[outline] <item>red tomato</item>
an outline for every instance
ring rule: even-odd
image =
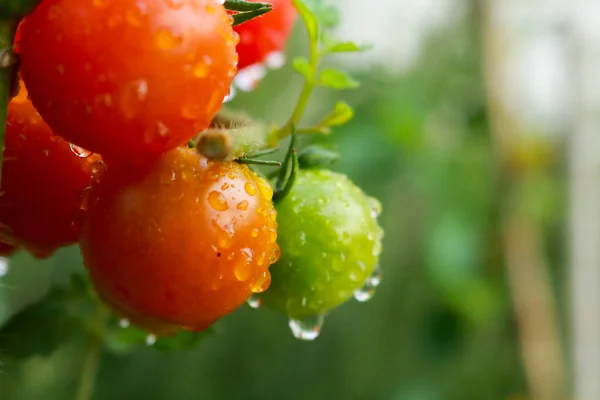
[[[243,164],[231,163],[210,163],[193,149],[181,147],[170,151],[157,161],[145,175],[132,181],[130,177],[124,178],[121,169],[110,166],[100,172],[92,185],[82,222],[81,249],[85,264],[99,293],[107,302],[127,315],[148,318],[192,330],[201,331],[218,319],[236,309],[253,293],[265,290],[270,282],[269,265],[278,259],[276,212],[271,201],[272,188]]]
[[[265,62],[268,56],[274,53],[283,51],[291,33],[295,21],[297,16],[297,12],[291,0],[269,0],[273,7],[271,11],[264,15],[237,26],[233,29],[240,35],[240,41],[237,47],[237,51],[239,56],[238,68],[241,69],[254,64]],[[254,2],[259,0],[249,0]]]
[[[10,257],[16,250],[17,249],[13,246],[5,243],[0,242],[0,257]]]
[[[70,148],[69,143],[54,135],[49,127],[33,107],[23,83],[20,84],[20,93],[9,102],[8,110],[6,139],[2,172],[0,204],[0,238],[4,242],[24,247],[37,257],[47,257],[56,249],[76,242],[78,235],[76,228],[82,193],[90,183],[94,162],[98,160],[98,156],[84,158],[76,156]]]
[[[147,163],[168,150],[184,143],[209,126],[211,119],[220,108],[235,73],[237,35],[233,31],[230,18],[223,6],[215,0],[44,0],[24,22],[20,30],[20,48],[23,78],[28,86],[33,103],[55,132],[76,145],[101,154],[108,163]]]

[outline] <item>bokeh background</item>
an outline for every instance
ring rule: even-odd
[[[337,36],[375,45],[370,52],[340,56],[328,62],[348,68],[362,84],[359,89],[346,92],[319,91],[315,94],[307,122],[341,98],[356,108],[356,119],[329,136],[307,139],[339,151],[344,156],[335,167],[383,202],[384,250],[381,261],[384,280],[373,300],[363,304],[351,301],[329,315],[318,340],[306,343],[292,338],[285,317],[267,310],[243,308],[216,324],[216,331],[192,350],[163,352],[147,346],[119,354],[103,351],[94,400],[300,399],[473,400],[535,399],[548,400],[600,400],[600,66],[600,6],[595,0],[574,2],[543,0],[338,0],[342,21]],[[57,350],[18,361],[2,358],[2,337],[0,341],[0,400],[70,400],[82,365],[83,338],[65,336]],[[42,263],[20,253],[9,263],[0,282],[0,322],[45,294],[50,286],[67,280],[69,274],[82,268],[77,248],[69,248]],[[269,73],[253,93],[239,93],[231,105],[273,122],[284,122],[294,104],[302,81],[288,65]],[[287,56],[306,53],[304,30],[298,25]],[[55,341],[43,322],[30,326],[39,333],[35,341]],[[20,340],[29,347],[44,346],[25,337]]]

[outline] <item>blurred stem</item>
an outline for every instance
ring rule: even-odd
[[[91,322],[91,331],[89,335],[84,354],[83,362],[79,379],[75,400],[90,400],[93,396],[96,378],[99,367],[102,349],[104,332],[109,314],[107,309],[96,299],[97,303],[95,313]]]
[[[543,236],[543,226],[539,217],[520,208],[524,194],[518,188],[525,186],[529,171],[526,165],[520,171],[510,170],[509,163],[513,152],[525,137],[514,117],[504,107],[505,83],[500,72],[506,63],[504,57],[508,54],[506,38],[510,37],[505,30],[506,26],[498,26],[498,8],[504,0],[487,0],[481,4],[481,23],[483,42],[483,58],[489,120],[501,177],[505,199],[498,202],[504,205],[501,214],[501,225],[504,251],[507,267],[507,273],[518,330],[525,371],[532,398],[538,400],[561,400],[565,398],[565,372],[563,366],[563,355],[556,312]]]
[[[275,132],[276,139],[281,139],[290,135],[293,127],[298,125],[307,107],[311,95],[316,86],[319,61],[319,45],[317,41],[311,39],[310,42],[309,70],[302,90],[292,115],[286,124]],[[307,26],[307,22],[305,20],[305,26]]]
[[[12,20],[0,20],[0,185],[1,183],[1,177],[4,145],[5,143],[7,110],[12,83],[14,63],[14,56],[12,52],[12,48],[17,22]]]

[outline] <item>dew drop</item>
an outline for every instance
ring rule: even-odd
[[[248,201],[245,201],[245,200],[239,203],[238,202],[237,209],[243,211],[244,211],[248,209],[249,205]]]
[[[195,64],[192,70],[193,74],[196,78],[202,78],[206,77],[209,73],[211,68],[211,64],[207,63],[205,59],[202,60]]]
[[[225,198],[221,192],[215,191],[213,191],[209,193],[208,200],[209,205],[215,210],[218,211],[226,211],[229,207],[227,202]]]
[[[323,325],[324,321],[324,315],[314,315],[301,320],[290,318],[289,321],[289,326],[292,333],[295,338],[301,340],[308,341],[312,341],[316,339],[319,335]]]
[[[251,276],[251,271],[250,264],[244,261],[241,261],[234,266],[234,274],[237,280],[241,282],[244,282],[249,280]]]
[[[155,43],[158,48],[164,50],[169,50],[175,48],[180,45],[183,41],[183,37],[174,33],[168,28],[159,28],[156,35],[155,39]]]
[[[223,103],[227,103],[231,101],[235,98],[236,94],[236,90],[234,86],[231,86],[229,91],[227,95],[223,98]]]
[[[143,21],[143,17],[146,11],[139,6],[134,6],[127,11],[126,16],[126,20],[128,24],[135,27],[139,27],[141,26]],[[139,3],[142,4],[144,3]]]
[[[9,270],[9,259],[6,257],[0,257],[0,278],[5,276],[8,274]]]
[[[255,185],[253,183],[249,182],[245,184],[245,189],[246,193],[250,196],[255,196],[257,193],[257,189]]]
[[[271,200],[273,196],[273,190],[271,186],[265,179],[261,178],[259,178],[257,182],[257,185],[260,192],[267,200]]]
[[[257,309],[261,307],[262,305],[262,300],[257,297],[253,295],[247,299],[246,304],[252,309]]]
[[[286,59],[284,54],[285,53],[276,51],[277,52],[272,52],[268,54],[265,60],[265,63],[268,68],[273,69],[278,69],[284,66],[285,65]]]
[[[150,334],[146,337],[145,342],[147,346],[151,346],[155,344],[157,339],[157,338],[154,334]]]
[[[118,323],[120,328],[128,328],[130,325],[130,321],[128,319],[122,318],[124,319],[120,319]]]
[[[378,218],[381,214],[382,210],[382,206],[380,202],[376,199],[372,197],[371,196],[368,200],[369,205],[371,209],[371,216],[374,218]]]
[[[258,228],[254,228],[251,233],[252,237],[254,238],[258,237],[259,233],[259,232]]]
[[[366,302],[370,300],[374,295],[378,286],[380,285],[381,281],[381,272],[379,267],[376,267],[373,272],[366,280],[362,288],[358,289],[354,291],[354,297],[357,301],[362,302]]]
[[[70,148],[74,155],[75,154],[77,157],[82,158],[86,158],[90,157],[93,153],[92,152],[71,143],[70,144]]]
[[[261,293],[267,290],[269,287],[271,283],[271,275],[269,271],[265,269],[258,278],[256,278],[252,285],[251,289],[253,293]]]

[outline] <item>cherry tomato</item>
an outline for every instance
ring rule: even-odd
[[[282,52],[290,36],[297,16],[297,12],[291,0],[270,0],[272,7],[272,11],[262,16],[236,26],[234,29],[239,35],[240,41],[237,47],[237,51],[239,56],[238,68],[242,69],[248,66],[259,63],[264,63],[270,55]],[[255,2],[260,0],[249,0]]]
[[[228,93],[231,81],[237,70],[235,46],[238,39],[231,26],[231,18],[218,0],[93,0],[44,0],[24,21],[20,31],[20,48],[23,78],[29,89],[33,103],[55,132],[76,145],[101,154],[107,163],[147,163],[168,150],[184,143],[207,127]]]
[[[265,290],[270,282],[269,267],[278,257],[276,212],[271,201],[272,190],[268,183],[252,172],[247,166],[234,163],[210,163],[193,149],[182,147],[170,151],[158,160],[146,174],[133,180],[122,173],[121,169],[108,166],[100,171],[93,184],[85,205],[80,243],[85,264],[101,297],[127,314],[146,317],[192,330],[201,331],[218,319],[236,309],[253,293]]]
[[[3,242],[21,246],[28,250],[34,255],[41,258],[49,256],[56,249],[76,242],[78,237],[77,228],[77,220],[80,209],[82,192],[89,186],[94,164],[100,157],[94,156],[86,158],[76,156],[67,142],[55,135],[37,112],[28,98],[27,90],[21,81],[19,94],[10,101],[8,108],[5,146],[2,173],[0,204],[0,237]]]
[[[338,306],[353,296],[354,291],[362,287],[378,263],[383,233],[377,221],[379,202],[367,196],[344,175],[325,170],[299,171],[294,187],[291,191],[277,206],[279,226],[279,244],[281,248],[281,259],[271,267],[272,281],[270,288],[260,296],[264,305],[281,311],[295,319],[302,319],[314,315],[323,314]]]

